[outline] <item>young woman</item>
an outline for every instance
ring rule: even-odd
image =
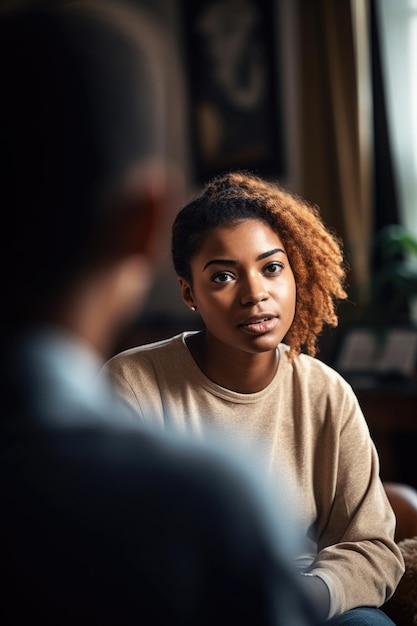
[[[172,233],[172,255],[185,305],[202,316],[204,331],[185,332],[168,340],[127,350],[112,358],[106,366],[117,391],[141,417],[152,415],[160,426],[190,431],[203,438],[213,431],[241,446],[249,454],[260,455],[267,466],[270,482],[281,481],[283,468],[301,495],[296,514],[312,547],[309,555],[299,555],[303,578],[320,604],[324,620],[332,620],[331,624],[391,624],[389,618],[378,609],[393,592],[403,572],[403,559],[393,539],[395,520],[379,477],[379,461],[365,420],[352,389],[339,374],[314,357],[317,338],[324,324],[337,325],[336,303],[347,296],[343,286],[345,274],[340,244],[324,225],[316,208],[283,189],[248,173],[236,172],[217,177],[206,186],[201,195],[181,210],[175,220]]]

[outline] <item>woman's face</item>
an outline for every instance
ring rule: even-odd
[[[231,348],[252,353],[264,352],[275,349],[287,333],[294,319],[296,296],[295,279],[281,239],[267,223],[256,219],[247,219],[226,227],[218,227],[208,233],[201,249],[191,262],[192,286],[180,277],[180,282],[183,299],[188,306],[196,306],[206,326],[208,337],[212,337]]]

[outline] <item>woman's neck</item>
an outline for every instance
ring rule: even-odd
[[[202,332],[187,337],[186,343],[194,360],[205,375],[216,384],[233,391],[241,393],[253,393],[258,392],[267,387],[274,377],[277,369],[279,358],[279,353],[277,349],[259,353],[252,353],[234,349],[220,342],[203,330]]]

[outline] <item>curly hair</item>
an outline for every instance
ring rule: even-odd
[[[318,337],[324,325],[337,326],[338,320],[336,312],[337,302],[348,297],[344,288],[346,273],[340,239],[323,224],[318,208],[297,195],[286,190],[276,183],[271,183],[247,171],[236,171],[217,176],[206,185],[201,194],[182,209],[175,219],[172,229],[172,257],[176,273],[192,284],[190,261],[200,249],[208,233],[215,228],[248,219],[263,220],[282,238],[296,282],[296,308],[294,320],[285,338],[290,348],[289,354],[291,359],[303,350],[312,356],[316,355]]]

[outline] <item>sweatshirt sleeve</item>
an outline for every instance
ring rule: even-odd
[[[341,380],[336,400],[327,402],[323,447],[328,451],[321,456],[319,449],[315,475],[318,513],[317,532],[317,557],[309,571],[321,577],[329,587],[331,600],[329,618],[357,606],[381,606],[393,593],[404,571],[404,565],[400,550],[394,541],[395,517],[386,495],[379,473],[379,459],[366,422],[356,397],[349,385]]]

